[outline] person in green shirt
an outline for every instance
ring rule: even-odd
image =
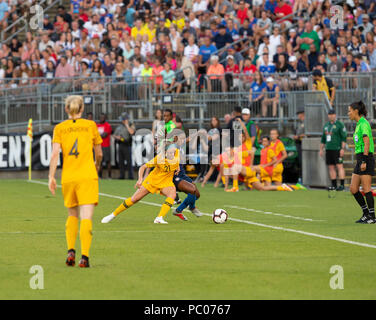
[[[318,53],[320,50],[320,43],[321,41],[316,31],[314,30],[313,29],[312,24],[311,22],[307,22],[305,26],[305,30],[304,31],[297,40],[297,44],[300,45],[300,49],[303,50],[310,50],[310,44],[314,44]]]
[[[347,134],[346,129],[343,123],[336,119],[336,113],[334,109],[331,109],[328,114],[329,121],[324,125],[320,148],[320,156],[323,157],[324,155],[324,148],[326,152],[325,155],[326,163],[329,169],[329,174],[332,184],[331,189],[333,190],[344,191],[344,185],[345,173],[343,165],[343,160],[344,150],[346,143]],[[338,174],[341,184],[341,185],[337,187],[337,173],[336,169],[338,170]]]
[[[357,123],[353,137],[355,146],[356,164],[352,176],[350,188],[350,192],[351,192],[362,209],[363,213],[362,217],[355,222],[360,223],[371,224],[376,223],[374,207],[374,200],[371,187],[372,177],[374,175],[375,163],[373,155],[374,149],[374,144],[371,127],[369,123],[366,119],[367,113],[366,107],[362,101],[351,103],[348,109],[348,115],[350,120],[355,120]],[[360,191],[360,186],[362,186],[364,197]]]

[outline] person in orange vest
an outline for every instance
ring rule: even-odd
[[[266,185],[271,185],[272,181],[274,164],[277,162],[277,158],[274,151],[271,147],[271,141],[269,136],[263,136],[262,141],[263,149],[261,149],[260,166],[260,174],[261,182],[263,182],[265,186]]]
[[[277,129],[272,129],[270,132],[270,136],[271,142],[270,147],[274,152],[277,159],[273,166],[272,178],[272,182],[276,185],[282,185],[283,178],[282,177],[283,172],[284,168],[283,166],[283,162],[287,157],[287,153],[285,148],[283,142],[279,140],[279,133]]]

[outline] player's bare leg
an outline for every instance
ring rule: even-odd
[[[194,202],[200,198],[200,193],[195,184],[185,180],[181,180],[177,186],[179,191],[181,191],[187,194],[188,195],[187,197],[180,206],[176,209],[175,209],[173,214],[177,216],[181,219],[183,220],[187,220],[187,219],[182,213],[183,210],[187,207],[189,207],[189,209],[194,215],[198,217],[202,216],[202,213],[197,209]]]
[[[207,182],[210,178],[214,172],[215,168],[215,166],[213,165],[211,165],[206,175],[205,176],[201,185],[201,187],[204,187],[205,186]]]

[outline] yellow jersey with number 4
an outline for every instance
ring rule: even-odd
[[[145,185],[151,185],[156,187],[161,188],[169,186],[174,186],[173,179],[175,171],[179,169],[179,151],[177,148],[175,152],[174,158],[170,160],[165,157],[158,155],[144,165],[148,167],[154,167],[154,170],[150,172],[150,173],[147,177],[144,182]]]
[[[83,119],[70,119],[64,121],[56,126],[54,129],[53,138],[53,143],[59,143],[61,147],[63,156],[62,182],[63,183],[93,179],[98,179],[97,171],[96,171],[93,153],[93,149],[94,145],[99,145],[103,142],[96,125],[94,121]]]

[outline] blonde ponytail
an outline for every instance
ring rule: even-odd
[[[73,117],[74,116],[78,114],[83,112],[83,109],[84,105],[82,96],[77,95],[73,95],[68,97],[67,98],[65,104],[65,109],[68,114]]]

